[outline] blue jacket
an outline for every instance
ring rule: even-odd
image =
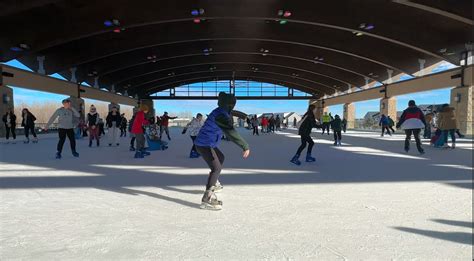
[[[224,109],[219,107],[215,109],[209,114],[195,141],[194,144],[198,146],[215,148],[219,145],[223,132],[216,122],[216,118],[220,116],[224,116],[226,118],[230,119],[230,114]]]

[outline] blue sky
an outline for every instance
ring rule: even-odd
[[[303,100],[278,100],[266,101],[240,100],[237,104],[236,109],[247,113],[284,112],[294,111],[302,113],[307,109],[308,102]],[[195,114],[196,112],[207,113],[217,106],[217,100],[206,101],[186,100],[188,101],[157,100],[155,103],[155,111],[160,114],[164,111],[175,112],[190,111]],[[427,92],[398,96],[397,99],[397,110],[403,110],[410,99],[416,100],[418,104],[430,104],[449,103],[450,89],[442,89]],[[14,88],[14,97],[15,103],[23,102],[30,103],[40,100],[45,101],[53,101],[58,102],[66,96],[49,93],[35,91],[19,88]],[[355,103],[356,107],[356,117],[361,118],[369,111],[379,111],[379,100],[371,100],[369,101],[359,102]],[[329,109],[333,115],[337,114],[342,115],[343,109],[341,104],[336,106],[330,106]],[[448,63],[443,63],[431,72],[438,72],[454,67]],[[12,60],[5,64],[31,71],[18,61]],[[57,74],[49,76],[65,80],[64,78]],[[409,76],[404,76],[401,80],[409,79]]]

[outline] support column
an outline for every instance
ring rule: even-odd
[[[380,113],[382,114],[386,114],[384,115],[389,116],[394,120],[392,121],[397,122],[397,102],[396,97],[390,97],[388,98],[382,98],[380,101]]]
[[[456,118],[459,130],[463,134],[469,135],[473,135],[473,119],[474,115],[473,114],[474,98],[473,93],[474,89],[474,85],[469,86],[452,88],[451,93],[451,107],[455,108]]]
[[[9,109],[14,109],[13,90],[13,89],[8,87],[4,85],[0,85],[0,116],[3,117]],[[6,133],[5,124],[4,125],[2,121],[0,124],[0,137],[5,137]],[[20,122],[21,121],[21,117],[22,116],[18,115],[16,116],[20,118]],[[0,77],[2,77],[1,75],[0,73]]]
[[[346,119],[347,123],[347,129],[351,129],[355,128],[355,105],[352,103],[347,103],[345,104],[344,105],[343,114],[343,118]]]
[[[324,112],[328,112],[328,107],[325,106],[323,100],[319,100],[314,103],[316,105],[316,109],[315,118],[319,121],[324,113]]]
[[[147,105],[147,106],[149,109],[148,115],[151,116],[155,117],[156,116],[154,107],[154,103],[153,100],[143,99],[142,101],[141,99],[141,104]]]

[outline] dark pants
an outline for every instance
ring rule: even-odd
[[[346,133],[347,129],[347,125],[345,123],[342,127],[343,132]]]
[[[196,147],[194,143],[195,140],[197,136],[190,136],[192,140],[193,144],[192,149],[191,147],[191,152],[196,151]]]
[[[431,139],[431,127],[427,127],[429,126],[425,127],[423,135],[424,138]]]
[[[215,186],[219,178],[225,158],[223,154],[218,148],[214,148],[197,146],[196,147],[197,152],[201,155],[211,170],[208,179],[206,187],[206,190],[210,189],[213,186]]]
[[[126,137],[126,127],[121,127],[120,130],[121,132],[120,137]]]
[[[443,136],[442,137],[444,141],[444,144],[447,144],[448,140],[448,133],[450,137],[451,135],[452,144],[455,144],[456,140],[455,134],[456,130],[455,129],[451,129],[449,130],[443,130],[443,134],[442,134]]]
[[[386,131],[390,136],[391,134],[389,127],[386,125],[384,126],[382,126],[382,134],[380,135],[384,136],[385,132]]]
[[[130,143],[130,147],[134,148],[135,146],[135,142],[136,138],[134,135],[131,139]]]
[[[307,154],[311,154],[313,146],[314,146],[314,142],[311,137],[310,135],[300,135],[301,137],[301,144],[298,149],[296,154],[299,155],[301,155],[301,153],[305,148],[307,143],[308,145]]]
[[[35,126],[33,125],[31,126],[25,126],[24,129],[25,133],[25,137],[29,140],[29,135],[30,129],[33,136],[34,137],[36,138],[37,136],[35,130]]]
[[[170,140],[169,130],[168,126],[161,126],[160,131],[160,140],[164,131],[165,132],[169,140]]]
[[[420,135],[421,129],[406,129],[405,131],[406,135],[405,144],[405,150],[408,151],[410,147],[411,134],[412,136],[412,133],[415,139],[417,148],[419,152],[423,152],[421,145]]]
[[[15,126],[9,127],[5,126],[6,128],[6,139],[8,140],[10,136],[10,131],[14,140],[15,138],[16,140],[16,133]]]
[[[393,132],[391,133],[395,133],[395,131],[393,127],[394,126],[389,126],[389,129]]]
[[[145,144],[145,137],[143,133],[139,133],[141,134],[136,134],[136,148],[138,151],[143,150],[144,150]]]
[[[334,140],[336,141],[340,141],[342,139],[342,135],[340,130],[338,131],[334,131]]]
[[[258,126],[254,126],[253,129],[253,135],[256,135],[254,134],[259,135],[258,128]]]
[[[322,128],[322,134],[326,133],[325,132],[326,129],[327,131],[328,136],[330,133],[329,134],[330,130],[330,124],[328,123],[323,123]]]
[[[76,142],[75,138],[74,129],[65,129],[59,128],[58,131],[59,137],[59,141],[57,145],[57,150],[60,154],[62,152],[63,146],[65,142],[67,136],[69,140],[72,152],[76,152]]]

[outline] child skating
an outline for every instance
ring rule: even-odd
[[[336,114],[334,120],[331,121],[331,128],[333,129],[334,137],[334,145],[337,146],[341,146],[341,142],[342,136],[341,132],[343,127],[342,124],[342,120],[341,120],[339,115]]]
[[[304,115],[299,126],[298,133],[301,137],[301,144],[297,151],[295,155],[290,162],[296,165],[301,165],[299,158],[301,153],[305,148],[307,143],[308,146],[306,158],[306,162],[313,162],[317,160],[311,155],[314,143],[312,139],[310,133],[311,135],[312,128],[321,128],[316,121],[314,114],[316,110],[316,106],[313,104],[308,107],[307,111]]]
[[[243,149],[243,158],[247,158],[250,153],[249,146],[246,142],[233,127],[231,112],[237,102],[235,96],[221,92],[218,98],[218,108],[214,109],[209,115],[194,142],[197,152],[201,155],[208,165],[211,170],[207,181],[206,190],[203,195],[200,207],[203,209],[218,210],[222,209],[222,201],[218,200],[215,192],[222,189],[222,186],[218,183],[219,176],[221,172],[225,157],[218,147],[223,133],[225,133],[228,139],[229,139]]]

